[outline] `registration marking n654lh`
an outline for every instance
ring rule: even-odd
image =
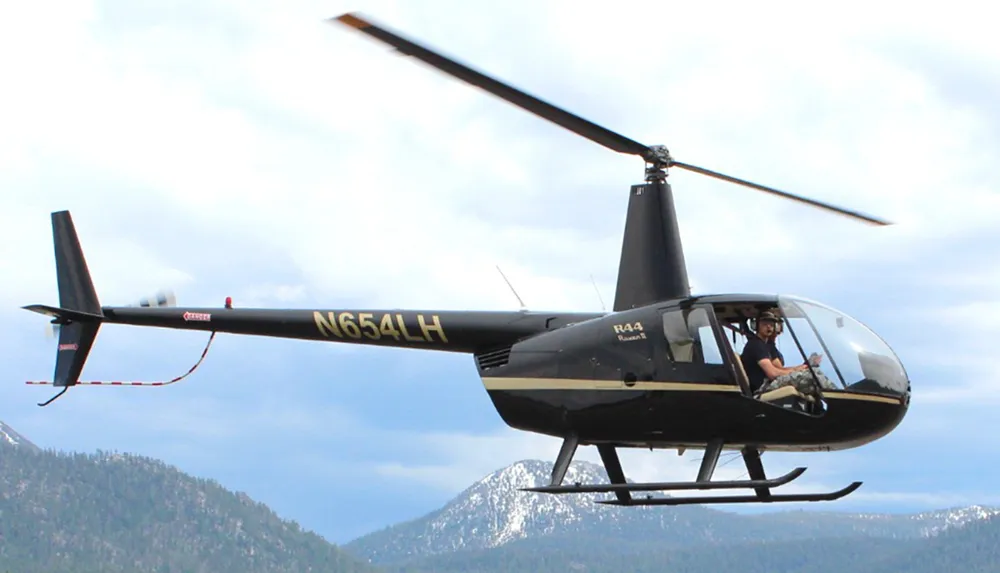
[[[449,343],[439,316],[435,314],[428,317],[422,313],[416,313],[417,331],[411,332],[407,327],[402,313],[380,313],[377,318],[375,313],[365,312],[356,313],[348,311],[323,313],[318,311],[313,311],[314,320],[320,333],[325,337],[359,340],[364,337],[373,340],[381,340],[385,338],[391,338],[397,341]]]

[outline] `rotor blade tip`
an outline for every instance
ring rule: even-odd
[[[895,224],[890,221],[866,215],[853,215],[854,217],[863,219],[867,223],[876,226],[891,226]]]
[[[371,26],[371,24],[359,16],[355,13],[346,13],[333,18],[330,20],[335,20],[345,25],[358,29],[366,28]]]

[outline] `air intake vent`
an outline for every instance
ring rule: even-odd
[[[477,364],[481,370],[487,370],[493,368],[504,366],[508,363],[511,351],[511,347],[507,346],[499,349],[493,350],[476,355]]]

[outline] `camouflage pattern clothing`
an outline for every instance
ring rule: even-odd
[[[811,367],[816,376],[815,380],[809,370],[800,371],[782,375],[767,383],[761,388],[761,393],[766,392],[790,385],[794,386],[798,391],[804,394],[810,394],[814,392],[816,379],[818,380],[822,389],[831,389],[835,390],[839,388],[830,379],[826,377],[818,367]]]

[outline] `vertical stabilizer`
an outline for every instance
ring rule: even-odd
[[[55,255],[55,259],[60,307],[69,310],[102,316],[101,308],[71,215],[68,211],[59,211],[51,214]]]
[[[53,317],[52,323],[59,326],[59,339],[53,385],[65,389],[77,383],[104,317],[70,213],[66,211],[52,213],[53,236],[59,299],[59,307],[32,305],[23,308]],[[47,405],[61,394],[40,405]]]

